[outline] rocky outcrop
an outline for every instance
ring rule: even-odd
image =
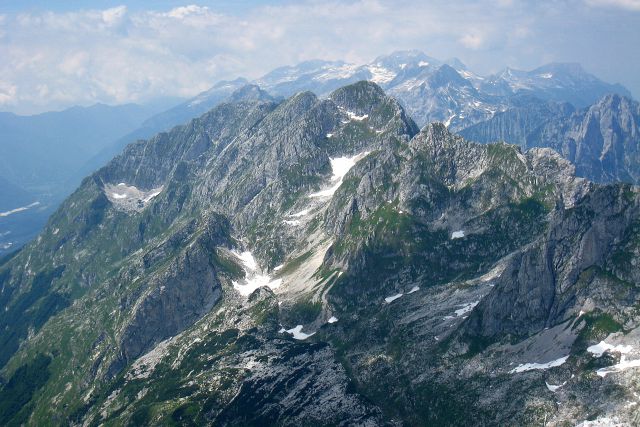
[[[217,425],[275,425],[292,426],[311,423],[326,425],[346,426],[351,425],[373,426],[382,425],[382,415],[379,409],[354,392],[343,366],[334,360],[332,348],[325,344],[302,344],[286,347],[269,359],[269,363],[253,368],[249,377],[245,379],[236,395],[213,421]]]
[[[614,251],[614,246],[623,240],[640,214],[640,207],[636,194],[627,186],[609,186],[598,188],[584,197],[578,204],[567,210],[562,209],[554,211],[547,233],[537,241],[511,259],[493,291],[482,300],[469,319],[465,328],[469,336],[494,337],[510,334],[516,336],[527,336],[560,323],[575,313],[575,306],[580,292],[585,292],[577,285],[583,272],[593,267],[604,267]]]
[[[223,218],[213,218],[207,225],[205,231],[192,241],[182,242],[181,246],[163,245],[146,257],[147,275],[137,287],[143,292],[128,309],[130,318],[123,324],[119,347],[119,356],[109,369],[107,376],[112,377],[129,362],[134,360],[163,340],[175,336],[194,323],[211,310],[213,306],[221,300],[222,290],[219,274],[220,266],[213,262],[211,255],[218,245],[229,244],[228,231]]]

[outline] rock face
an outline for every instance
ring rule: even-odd
[[[575,176],[575,167],[549,147],[522,151],[517,145],[474,143],[451,133],[444,124],[430,124],[420,131],[401,106],[373,82],[360,82],[336,90],[323,100],[306,91],[279,102],[250,87],[238,102],[224,103],[186,125],[134,144],[86,180],[53,216],[38,240],[0,265],[2,340],[2,373],[7,385],[0,389],[2,420],[19,424],[89,424],[302,425],[314,423],[337,425],[535,425],[617,415],[622,422],[634,422],[632,407],[620,407],[617,402],[634,399],[635,386],[630,376],[640,353],[639,325],[640,277],[636,269],[640,238],[638,189],[625,184],[599,185]],[[26,375],[33,379],[19,402],[10,388]],[[122,199],[144,200],[137,209],[123,209]],[[593,353],[593,345],[619,349]]]
[[[638,151],[640,144],[640,104],[626,97],[615,95],[607,95],[594,104],[585,109],[574,111],[569,107],[564,105],[544,104],[535,109],[525,107],[498,114],[491,120],[477,124],[461,131],[461,134],[467,138],[481,142],[501,140],[520,145],[525,149],[533,147],[551,147],[576,165],[576,173],[595,182],[626,182],[638,184],[640,177]]]
[[[116,373],[118,369],[137,358],[160,342],[177,334],[191,325],[207,313],[220,301],[222,294],[222,287],[216,271],[218,267],[210,260],[210,251],[214,250],[216,245],[225,242],[224,232],[219,224],[210,223],[204,234],[175,257],[165,266],[145,279],[149,283],[144,286],[149,290],[140,296],[131,309],[130,317],[122,333],[119,344],[121,357],[110,368],[111,373]],[[168,258],[164,253],[153,257]]]
[[[593,266],[601,267],[607,264],[618,243],[625,238],[625,234],[640,215],[637,197],[629,197],[630,187],[601,187],[592,192],[577,206],[570,209],[554,212],[545,236],[526,250],[512,257],[496,285],[496,289],[485,298],[474,311],[467,325],[471,333],[484,337],[492,337],[502,334],[512,334],[516,336],[527,336],[541,331],[545,328],[561,323],[574,313],[576,301],[582,297],[581,274]]]
[[[274,352],[272,360],[268,364],[252,367],[251,374],[243,383],[239,391],[220,414],[212,422],[217,425],[299,425],[313,422],[322,424],[341,425],[345,426],[354,424],[368,426],[381,425],[382,419],[380,411],[357,394],[349,391],[349,381],[343,366],[334,360],[331,348],[324,344],[309,344],[303,350],[292,348],[282,351]]]

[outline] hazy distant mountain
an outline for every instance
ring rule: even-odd
[[[32,191],[56,192],[82,163],[97,153],[105,146],[117,138],[138,127],[150,114],[146,108],[132,104],[112,107],[100,104],[89,107],[75,107],[59,112],[52,112],[29,116],[20,116],[10,113],[0,113],[0,176],[16,185]]]
[[[36,198],[33,194],[0,176],[0,212],[7,211],[33,202]]]
[[[222,81],[216,84],[210,89],[200,94],[195,97],[167,110],[154,115],[143,122],[141,128],[153,129],[152,134],[165,129],[169,129],[173,126],[187,122],[193,118],[201,115],[215,106],[230,95],[236,90],[248,84],[247,80],[242,77],[232,81]]]
[[[10,113],[0,113],[0,212],[11,212],[6,215],[0,215],[0,255],[16,248],[35,236],[60,200],[68,195],[81,179],[75,179],[78,169],[89,159],[117,138],[138,127],[152,113],[152,109],[133,104],[114,106],[97,104],[90,107],[75,107],[59,112],[51,112],[30,116],[20,116]]]
[[[606,94],[613,93],[630,96],[629,91],[619,84],[609,84],[586,72],[577,64],[552,63],[530,71],[506,70],[496,75],[484,77],[472,72],[458,58],[442,61],[428,56],[422,52],[413,50],[396,52],[376,58],[373,62],[360,66],[339,61],[309,61],[293,66],[281,67],[254,81],[271,94],[289,96],[300,91],[309,90],[323,97],[338,87],[360,80],[367,80],[377,83],[391,95],[398,99],[420,126],[433,121],[443,121],[454,131],[488,119],[496,113],[521,104],[523,99],[538,99],[572,103],[578,107],[590,105]]]
[[[614,93],[625,96],[631,97],[630,92],[621,85],[607,83],[588,73],[579,64],[571,63],[551,63],[530,71],[521,71],[508,68],[501,72],[486,79],[480,84],[479,88],[489,94],[507,96],[518,94],[530,94],[540,99],[567,102],[577,107],[583,107],[593,103],[606,94]]]

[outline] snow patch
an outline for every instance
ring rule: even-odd
[[[233,287],[243,296],[248,296],[257,289],[264,286],[274,289],[278,288],[283,280],[279,279],[272,280],[271,276],[265,274],[258,270],[258,264],[250,251],[239,253],[235,251],[231,252],[240,260],[244,267],[246,276],[244,285],[234,281],[232,283]]]
[[[358,67],[353,64],[346,64],[339,66],[333,66],[323,67],[323,73],[313,77],[313,80],[320,81],[327,81],[337,79],[345,79],[350,78],[354,74]]]
[[[288,333],[292,335],[294,339],[299,340],[304,340],[315,334],[315,332],[309,334],[302,332],[303,325],[298,325],[292,329],[286,330],[284,328],[280,329],[281,333]]]
[[[339,319],[334,316],[333,316],[329,318],[328,321],[329,324],[336,323],[338,320]]]
[[[278,271],[282,269],[284,266],[284,264],[281,264],[273,268],[274,271]]]
[[[550,384],[545,381],[546,386],[550,392],[555,392],[567,383],[565,382],[559,385],[554,385]]]
[[[575,427],[622,427],[628,425],[621,422],[617,415],[612,417],[602,417],[595,420],[589,421],[583,421]]]
[[[306,216],[310,211],[310,209],[305,209],[301,211],[293,214],[287,215],[290,217],[294,218]]]
[[[127,210],[133,210],[140,211],[154,198],[162,192],[164,186],[148,190],[141,190],[134,186],[121,182],[116,185],[110,184],[106,184],[104,187],[105,194],[114,206]]]
[[[330,158],[330,162],[332,170],[331,182],[336,184],[329,188],[309,195],[309,197],[315,198],[316,197],[330,197],[335,193],[342,183],[344,177],[353,166],[360,160],[370,153],[366,151],[364,152],[352,157],[348,157]]]
[[[297,226],[301,224],[301,221],[297,220],[284,220],[283,222],[288,225],[293,226]]]
[[[327,133],[326,136],[327,138],[331,138],[333,135],[333,133]]]
[[[453,118],[455,118],[456,115],[454,114],[450,116],[444,123],[445,127],[449,127]]]
[[[255,271],[257,268],[257,263],[255,259],[250,251],[245,251],[241,253],[235,252],[237,251],[232,251],[232,253],[238,257],[246,269],[250,270],[251,271]]]
[[[634,348],[630,345],[616,345],[616,346],[609,344],[602,340],[600,343],[590,346],[587,349],[588,352],[593,354],[594,356],[600,358],[606,351],[617,352],[623,354],[629,353]]]
[[[459,231],[455,231],[451,234],[451,238],[452,240],[455,239],[462,238],[465,236],[465,232],[462,230],[457,230]]]
[[[390,303],[399,298],[403,296],[403,294],[402,293],[398,293],[400,294],[393,295],[385,298],[385,302],[388,303]]]
[[[368,115],[366,114],[359,116],[355,113],[350,111],[346,111],[346,113],[348,116],[350,120],[357,121],[362,121],[368,118]]]
[[[370,80],[378,84],[382,84],[387,83],[391,81],[396,77],[396,73],[389,69],[382,67],[370,65],[368,68],[372,76]]]
[[[429,66],[429,62],[423,61],[419,61],[418,66],[420,67],[424,67]]]
[[[627,369],[640,367],[640,359],[632,360],[626,360],[626,356],[622,355],[620,361],[615,365],[599,369],[596,372],[597,375],[604,378],[609,374],[623,371]]]
[[[480,301],[476,301],[474,302],[473,302],[462,305],[462,308],[455,310],[456,317],[460,317],[470,312],[478,305]]]
[[[531,363],[521,364],[515,368],[508,373],[519,373],[528,371],[533,370],[545,370],[550,368],[559,366],[565,363],[569,356],[569,355],[557,359],[549,362],[543,363]]]
[[[407,291],[407,295],[416,292],[420,289],[418,286],[414,286],[408,293]]]
[[[155,197],[159,195],[161,193],[162,189],[161,187],[160,189],[152,190],[153,191],[149,192],[145,198],[143,198],[143,202],[146,204],[147,203]]]

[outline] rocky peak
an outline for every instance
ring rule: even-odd
[[[425,54],[424,52],[417,50],[408,50],[406,51],[396,51],[388,55],[377,57],[374,62],[375,63],[394,70],[399,71],[407,67],[418,67],[430,65],[433,66],[439,66],[442,62]]]
[[[433,89],[435,89],[449,85],[473,87],[469,81],[465,79],[450,65],[444,64],[438,68],[436,72],[434,73],[428,78],[429,84]]]
[[[336,103],[340,107],[358,114],[368,114],[381,103],[387,101],[387,96],[380,86],[370,81],[361,81],[356,83],[340,88],[330,94],[329,99]]]
[[[593,76],[586,72],[582,66],[578,63],[566,63],[554,62],[542,66],[530,71],[530,74],[536,75],[540,74],[549,73],[555,73],[559,75],[564,76],[575,78],[588,79],[593,79]]]
[[[225,102],[229,102],[233,103],[237,102],[264,101],[262,102],[270,101],[274,101],[275,98],[255,84],[248,84],[233,92]]]

